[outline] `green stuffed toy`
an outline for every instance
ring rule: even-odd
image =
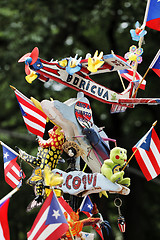
[[[114,147],[110,152],[110,159],[105,160],[101,168],[101,173],[111,181],[114,183],[116,182],[117,183],[124,185],[128,187],[130,184],[130,178],[123,178],[124,172],[125,171],[121,171],[121,170],[125,164],[127,160],[127,150],[123,148],[118,147]]]

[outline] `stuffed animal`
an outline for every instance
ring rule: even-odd
[[[120,184],[124,185],[128,187],[130,184],[130,178],[123,178],[124,173],[125,172],[120,169],[125,165],[125,163],[127,160],[127,150],[123,148],[117,147],[116,147],[112,149],[110,153],[110,159],[105,160],[101,168],[101,173],[111,181],[114,183],[116,182]]]

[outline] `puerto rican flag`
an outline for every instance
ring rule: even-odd
[[[22,171],[20,167],[17,163],[16,161],[18,157],[18,153],[17,153],[12,149],[2,142],[1,142],[3,150],[4,169],[5,181],[13,188],[17,187],[19,184],[23,176],[23,178],[25,178],[25,174],[23,173],[22,175]]]
[[[10,198],[7,199],[7,200],[0,204],[0,239],[3,240],[10,240],[10,234],[8,220],[8,209]]]
[[[150,0],[149,10],[148,13],[146,25],[148,27],[155,30],[160,31],[160,0]]]
[[[85,196],[80,206],[80,211],[84,213],[84,215],[85,213],[87,217],[92,217],[92,210],[94,205],[93,204],[89,196],[87,196],[89,195]],[[101,238],[103,240],[104,240],[102,231],[100,226],[99,223],[97,224],[95,224],[95,228],[94,228]],[[102,216],[101,217],[102,219]]]
[[[144,175],[148,181],[151,180],[156,177],[160,174],[160,141],[158,137],[156,132],[153,127],[152,127],[138,143],[132,148],[133,152],[135,152],[135,157]]]
[[[45,131],[46,121],[47,117],[44,112],[43,112],[34,105],[33,102],[16,89],[15,92],[16,97],[18,101],[23,118],[25,123],[28,130],[29,131],[34,134],[43,138],[44,133]]]
[[[31,229],[27,234],[28,240],[54,240],[52,239],[57,240],[63,236],[67,231],[69,226],[67,222],[56,197],[54,191],[52,191],[45,201],[40,210],[35,220]]]
[[[80,211],[83,212],[89,217],[92,215],[93,204],[89,196],[87,196],[89,195],[85,196],[80,206]]]
[[[149,67],[149,69],[152,69],[160,78],[160,48],[153,60]]]
[[[70,216],[73,211],[73,210],[70,206],[64,199],[65,198],[62,197],[58,198],[58,201],[60,205],[61,209],[64,214],[64,211],[67,215],[67,219],[70,220]]]
[[[133,80],[133,76],[134,72],[133,69],[123,69],[125,70],[121,70],[119,71],[121,76],[130,82],[134,81]],[[142,78],[142,76],[137,72],[136,71],[135,77],[135,81],[136,81],[140,82]],[[146,82],[147,81],[143,80],[140,86],[141,89],[144,90],[145,90]]]

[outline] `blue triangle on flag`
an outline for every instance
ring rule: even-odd
[[[140,148],[142,148],[147,151],[149,151],[150,147],[152,132],[151,130],[150,132],[147,136],[143,141],[141,145],[140,144]]]
[[[17,155],[16,155],[9,150],[9,149],[4,146],[2,146],[3,148],[3,153],[4,163],[11,161],[17,157]]]
[[[92,203],[90,198],[88,195],[85,200],[81,209],[81,211],[89,212],[91,215],[91,212],[93,208],[93,203]]]
[[[19,106],[22,114],[22,116],[27,116],[26,112],[24,111],[20,103],[19,104],[19,100],[18,102]]]
[[[62,223],[66,223],[66,218],[65,220],[64,214],[63,214],[59,204],[54,193],[53,194],[53,198],[52,196],[51,202],[49,208],[48,215],[45,223],[46,225],[51,224]]]

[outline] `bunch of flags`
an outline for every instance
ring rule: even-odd
[[[42,239],[51,240],[57,240],[63,236],[68,230],[69,226],[63,212],[67,213],[68,219],[70,219],[70,215],[73,210],[66,201],[62,197],[57,200],[57,198],[53,190],[43,204],[35,220],[31,229],[27,234],[27,239],[30,240]],[[26,177],[17,162],[18,154],[12,149],[2,142],[1,143],[3,151],[4,171],[5,181],[14,189],[0,201],[0,240],[10,240],[10,234],[8,220],[8,209],[11,196],[18,190],[22,183],[22,179]],[[150,130],[146,133],[132,149],[136,159],[144,175],[148,181],[153,179],[160,174],[160,141],[153,125]],[[15,90],[15,94],[19,104],[24,121],[28,130],[32,133],[38,136],[43,137],[45,130],[47,116],[43,112],[34,105],[32,101],[16,89]],[[148,0],[149,5],[147,18],[146,21],[146,26],[155,30],[160,31],[160,0]],[[83,200],[79,210],[85,213],[88,217],[92,216],[93,203],[88,195]],[[160,77],[160,50],[159,50],[149,67],[151,69]],[[134,71],[131,69],[120,70],[120,75],[129,81],[133,80]],[[146,82],[138,72],[135,73],[135,81],[141,82],[140,88],[145,89]],[[103,240],[103,235],[101,229],[97,227],[97,231],[102,240]],[[85,239],[89,239],[88,234]]]

